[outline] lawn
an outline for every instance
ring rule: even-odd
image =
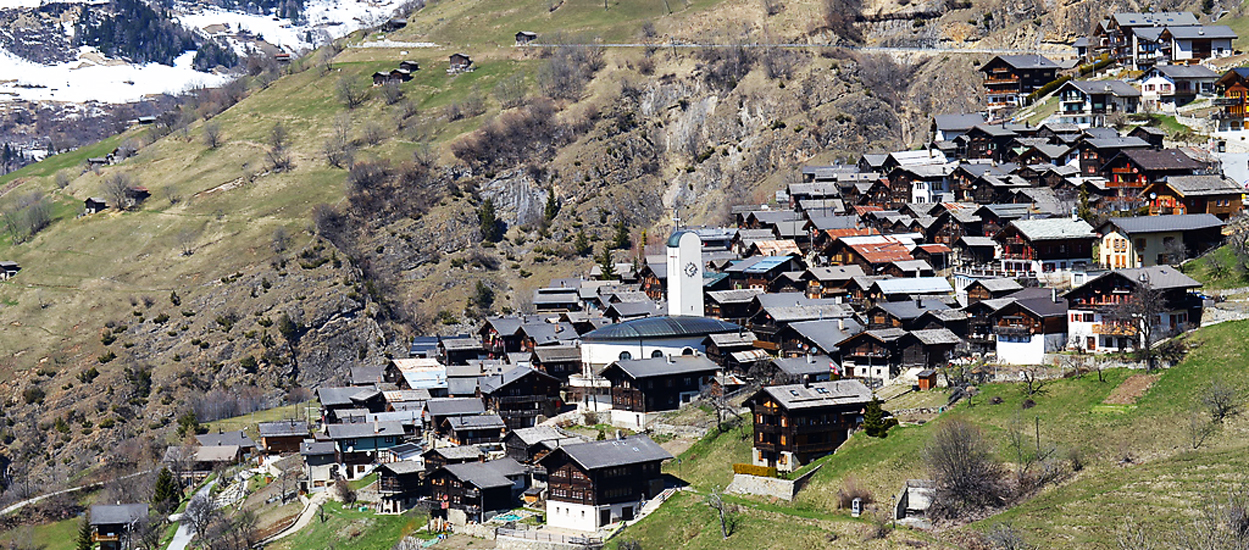
[[[316,404],[313,400],[302,404],[287,405],[258,411],[252,413],[205,423],[208,431],[214,433],[220,431],[225,432],[243,430],[259,444],[258,423],[283,420],[293,418],[305,419],[304,407],[311,407],[315,409]]]
[[[1180,268],[1184,273],[1203,283],[1205,289],[1225,289],[1249,286],[1249,277],[1235,269],[1235,255],[1229,246],[1223,246],[1211,252],[1202,259],[1186,263]],[[1221,266],[1217,269],[1212,269],[1212,263]]]
[[[276,550],[313,549],[334,548],[338,550],[388,550],[400,539],[426,525],[425,515],[376,515],[370,511],[361,512],[354,508],[344,508],[341,503],[330,501],[323,505],[326,517],[325,523],[316,518],[306,527],[297,533],[268,546]]]
[[[1234,484],[1249,482],[1249,418],[1240,416],[1227,420],[1205,444],[1193,450],[1184,419],[1201,412],[1196,402],[1214,377],[1245,395],[1249,392],[1249,321],[1239,321],[1203,328],[1190,339],[1197,346],[1181,364],[1166,371],[1135,403],[1108,405],[1102,402],[1126,379],[1140,371],[1108,370],[1100,381],[1096,373],[1048,382],[1035,399],[1036,407],[1023,409],[1024,395],[1016,384],[985,384],[972,403],[963,402],[931,423],[894,428],[885,439],[872,439],[858,432],[834,455],[822,460],[824,466],[792,503],[768,502],[751,496],[735,500],[751,507],[804,520],[845,518],[846,512],[837,509],[837,491],[851,477],[871,491],[877,502],[890,502],[904,480],[928,477],[920,457],[927,440],[939,425],[957,417],[978,426],[1006,462],[1010,454],[1005,435],[1014,425],[1022,429],[1031,445],[1033,429],[1039,425],[1042,446],[1053,445],[1062,464],[1069,464],[1070,456],[1079,456],[1084,466],[1060,483],[1009,510],[966,528],[980,530],[1000,521],[1012,521],[1045,547],[1112,548],[1120,519],[1138,517],[1162,523],[1178,519],[1193,505]],[[741,427],[701,440],[664,469],[699,490],[725,486],[731,479],[731,463],[749,461],[749,428]],[[694,541],[690,547],[698,548],[705,533],[686,524],[713,523],[709,517],[698,519],[699,510],[688,503],[671,507],[679,513],[626,529],[623,539],[652,537],[669,528],[669,535]],[[991,397],[1002,397],[1002,404],[989,405]],[[1106,510],[1112,510],[1116,521],[1107,521]]]
[[[76,542],[80,521],[79,517],[41,525],[20,527],[0,534],[0,542],[4,547],[27,548],[39,548],[43,550],[72,550],[76,548]]]

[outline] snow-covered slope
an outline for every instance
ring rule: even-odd
[[[197,71],[192,68],[193,51],[181,55],[173,67],[153,63],[135,64],[105,57],[99,51],[89,48],[80,48],[76,60],[64,63],[42,64],[29,61],[0,48],[0,101],[19,99],[33,101],[125,103],[135,101],[152,94],[176,93],[193,86],[217,86],[228,80],[229,76]],[[300,53],[364,27],[374,26],[388,18],[401,3],[397,0],[310,0],[305,5],[303,22],[297,24],[288,19],[224,10],[216,7],[179,5],[173,10],[175,18],[184,26],[196,30],[204,35],[226,38],[242,54],[265,50],[265,44],[290,53]],[[0,10],[37,8],[48,3],[44,0],[0,0]],[[72,25],[63,25],[65,32],[71,32]]]

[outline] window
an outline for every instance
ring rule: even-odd
[[[652,358],[659,358],[663,357],[663,351],[657,349],[651,352],[650,357]]]
[[[633,358],[632,357],[631,353],[627,351],[624,351],[619,354],[618,359],[621,360],[630,360]]]

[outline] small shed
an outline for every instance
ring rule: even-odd
[[[933,369],[926,369],[917,373],[917,386],[921,391],[925,391],[937,388],[937,371]]]
[[[449,56],[449,72],[455,73],[466,72],[472,70],[472,60],[468,55],[461,53],[456,53]]]
[[[389,74],[390,78],[399,82],[406,82],[412,79],[411,71],[407,69],[402,68],[398,68],[393,70]]]
[[[90,168],[94,168],[106,166],[110,165],[110,160],[106,157],[92,157],[87,159],[87,163]]]
[[[274,55],[273,58],[280,63],[289,63],[292,58],[290,53],[284,52],[279,52]]]
[[[104,198],[92,197],[85,200],[85,212],[88,214],[96,214],[108,208],[107,202]]]
[[[399,68],[406,70],[410,72],[415,72],[421,69],[418,62],[413,60],[400,61]]]
[[[406,27],[407,23],[407,20],[403,18],[392,18],[382,25],[383,30],[388,32],[397,30]]]
[[[141,116],[136,119],[137,124],[142,125],[149,125],[153,124],[157,121],[157,117],[153,116]]]
[[[390,77],[390,73],[381,71],[373,73],[372,78],[373,82],[373,86],[377,87],[382,86],[388,81]]]
[[[525,45],[537,40],[538,36],[536,33],[528,31],[520,31],[515,34],[515,45]]]
[[[0,280],[6,280],[17,274],[22,269],[18,263],[11,261],[0,261]]]

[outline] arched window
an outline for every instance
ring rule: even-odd
[[[687,347],[682,350],[682,355],[685,356],[691,356],[695,353],[693,349],[689,347]]]
[[[650,357],[652,358],[660,358],[664,355],[662,351],[657,349],[651,352]]]
[[[619,355],[619,360],[631,360],[632,356],[630,352],[626,351],[622,351]]]

